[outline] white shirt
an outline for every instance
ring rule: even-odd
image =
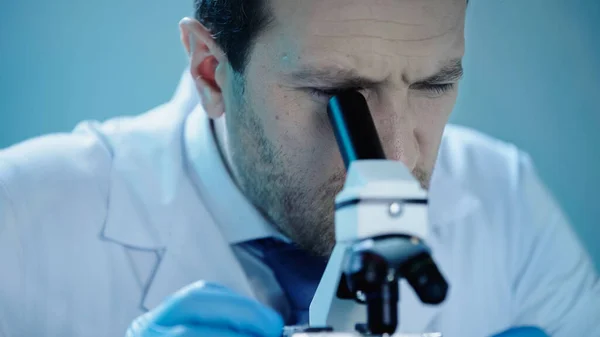
[[[241,242],[277,234],[239,192],[224,169],[189,75],[185,75],[175,97],[168,103],[138,117],[119,118],[103,123],[82,123],[74,132],[36,138],[0,152],[0,336],[122,336],[131,321],[146,310],[154,308],[177,289],[198,280],[217,282],[277,308],[284,308],[280,288],[261,285],[270,280],[269,271],[235,246]],[[464,128],[449,126],[445,132],[429,195],[431,235],[426,239],[440,268],[452,286],[443,306],[423,306],[408,289],[402,291],[400,318],[402,332],[441,331],[448,337],[485,337],[515,325],[538,325],[555,337],[600,336],[600,285],[596,271],[560,210],[538,178],[528,156],[511,146]]]

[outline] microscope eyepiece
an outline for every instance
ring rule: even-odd
[[[333,97],[329,102],[327,112],[346,168],[348,169],[351,163],[356,160],[379,159],[386,159],[381,143],[366,100],[360,92],[356,91],[347,91]]]

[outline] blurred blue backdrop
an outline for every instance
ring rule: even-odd
[[[598,0],[472,0],[468,14],[466,74],[452,122],[473,127],[501,139],[513,142],[532,155],[542,177],[561,202],[583,241],[600,267],[599,195],[600,189],[600,4]],[[192,14],[192,1],[136,0],[75,1],[69,0],[39,1],[17,1],[1,0],[0,5],[0,148],[40,134],[70,130],[82,119],[102,120],[118,115],[138,114],[169,99],[186,64],[186,58],[180,45],[177,23],[181,17]]]

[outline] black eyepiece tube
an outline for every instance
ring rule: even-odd
[[[385,155],[374,123],[366,100],[360,92],[356,91],[346,91],[330,99],[328,106],[328,114],[346,169],[348,169],[351,163],[356,160],[377,159],[385,159]]]

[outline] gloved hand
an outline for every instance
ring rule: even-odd
[[[180,290],[156,309],[139,317],[132,323],[127,332],[126,337],[277,337],[281,336],[283,325],[283,319],[274,311],[251,299],[243,297],[224,287],[218,285],[202,282],[197,282]]]
[[[548,335],[544,332],[538,328],[532,327],[519,327],[515,328],[512,328],[501,333],[491,337],[548,337]]]

